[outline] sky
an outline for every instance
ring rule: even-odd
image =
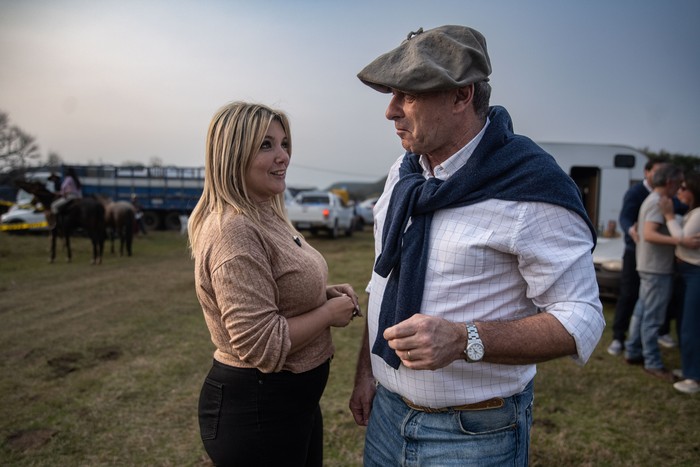
[[[607,143],[688,155],[700,155],[700,0],[471,0],[441,1],[199,0],[0,0],[0,111],[7,113],[11,122],[36,138],[43,158],[55,151],[67,164],[150,162],[160,160],[164,165],[203,166],[206,131],[214,112],[227,103],[238,100],[258,102],[284,110],[290,117],[294,152],[286,179],[289,186],[323,187],[338,181],[375,182],[383,177],[394,160],[403,152],[391,122],[383,116],[390,98],[363,85],[355,75],[377,56],[398,46],[410,31],[457,23],[475,28],[485,35],[493,69],[491,104],[506,106],[513,119],[515,132],[543,142]]]

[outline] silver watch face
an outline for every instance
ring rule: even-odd
[[[472,343],[468,345],[466,352],[469,360],[475,361],[482,360],[484,353],[484,349],[482,344],[478,343]]]

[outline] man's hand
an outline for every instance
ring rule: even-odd
[[[396,351],[404,366],[416,370],[433,370],[445,367],[454,361],[463,357],[467,339],[467,333],[464,323],[455,323],[436,317],[419,314],[415,314],[409,318],[385,330],[383,334],[390,347]]]
[[[628,229],[628,233],[634,242],[635,244],[639,242],[639,237],[637,229],[637,223],[635,223]]]
[[[349,407],[356,423],[361,426],[367,426],[369,419],[373,400],[376,393],[376,383],[371,374],[361,377],[357,377],[349,403]]]
[[[367,322],[365,321],[363,336],[357,363],[353,391],[349,403],[349,407],[357,424],[361,426],[367,426],[370,418],[371,408],[376,392],[376,382],[372,372],[369,344],[369,334]]]

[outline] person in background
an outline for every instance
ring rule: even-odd
[[[637,225],[637,234],[639,239],[636,248],[637,271],[640,277],[639,297],[635,306],[628,333],[628,338],[625,344],[625,361],[630,364],[643,364],[646,372],[653,376],[671,381],[675,378],[664,365],[658,344],[659,330],[664,321],[673,288],[674,254],[675,246],[679,244],[691,248],[699,248],[700,242],[695,238],[678,239],[671,237],[667,228],[664,216],[659,206],[659,201],[662,196],[673,197],[683,181],[683,174],[680,168],[667,164],[657,170],[652,177],[652,192],[641,205]]]
[[[674,383],[674,388],[680,392],[691,394],[700,392],[700,250],[688,248],[682,244],[682,239],[697,236],[700,232],[700,173],[691,173],[685,175],[685,180],[677,192],[677,197],[691,209],[682,219],[682,224],[678,222],[671,198],[662,196],[660,203],[668,229],[673,238],[679,241],[674,253],[677,259],[677,268],[684,286],[682,314],[678,319],[683,380]]]
[[[59,193],[61,189],[61,180],[59,176],[55,173],[51,172],[50,176],[47,179],[48,182],[52,182],[50,184],[50,190],[55,193]]]
[[[607,348],[607,352],[612,355],[621,355],[624,349],[624,341],[639,293],[639,275],[636,268],[636,225],[641,205],[652,190],[651,180],[654,173],[667,162],[659,160],[648,160],[644,168],[644,180],[628,189],[624,196],[619,218],[620,226],[624,234],[625,249],[623,256],[619,290],[615,310],[612,329],[614,338]]]
[[[135,221],[137,229],[144,235],[147,235],[147,230],[143,218],[144,215],[142,206],[136,194],[132,192],[131,199],[131,204],[133,205],[135,212]]]
[[[194,265],[196,290],[215,348],[212,366],[203,384],[199,402],[200,433],[205,449],[216,465],[321,466],[323,459],[323,425],[319,401],[325,387],[334,350],[330,327],[345,327],[359,311],[357,296],[349,284],[327,286],[328,271],[324,258],[301,237],[287,219],[284,204],[285,178],[292,151],[292,141],[288,119],[284,113],[259,104],[235,102],[220,109],[214,116],[209,127],[206,144],[205,177],[203,193],[189,220],[188,232]]]
[[[589,359],[605,327],[591,252],[596,242],[595,230],[585,211],[578,187],[547,153],[529,139],[513,133],[511,117],[502,106],[489,107],[491,65],[483,34],[465,26],[445,26],[413,32],[395,49],[377,58],[358,74],[360,81],[390,97],[385,116],[392,122],[405,150],[390,169],[383,194],[374,207],[376,264],[369,284],[368,318],[349,407],[357,424],[366,426],[364,466],[399,465],[528,465],[535,363],[569,355],[581,365]]]
[[[61,196],[51,203],[51,211],[55,216],[70,200],[82,198],[82,185],[73,167],[67,169],[66,174],[61,184],[59,195]]]

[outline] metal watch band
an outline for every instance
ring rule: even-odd
[[[479,340],[480,342],[480,336],[479,336],[477,327],[472,323],[470,323],[466,326],[468,334],[468,338],[467,343],[468,343],[473,340]]]

